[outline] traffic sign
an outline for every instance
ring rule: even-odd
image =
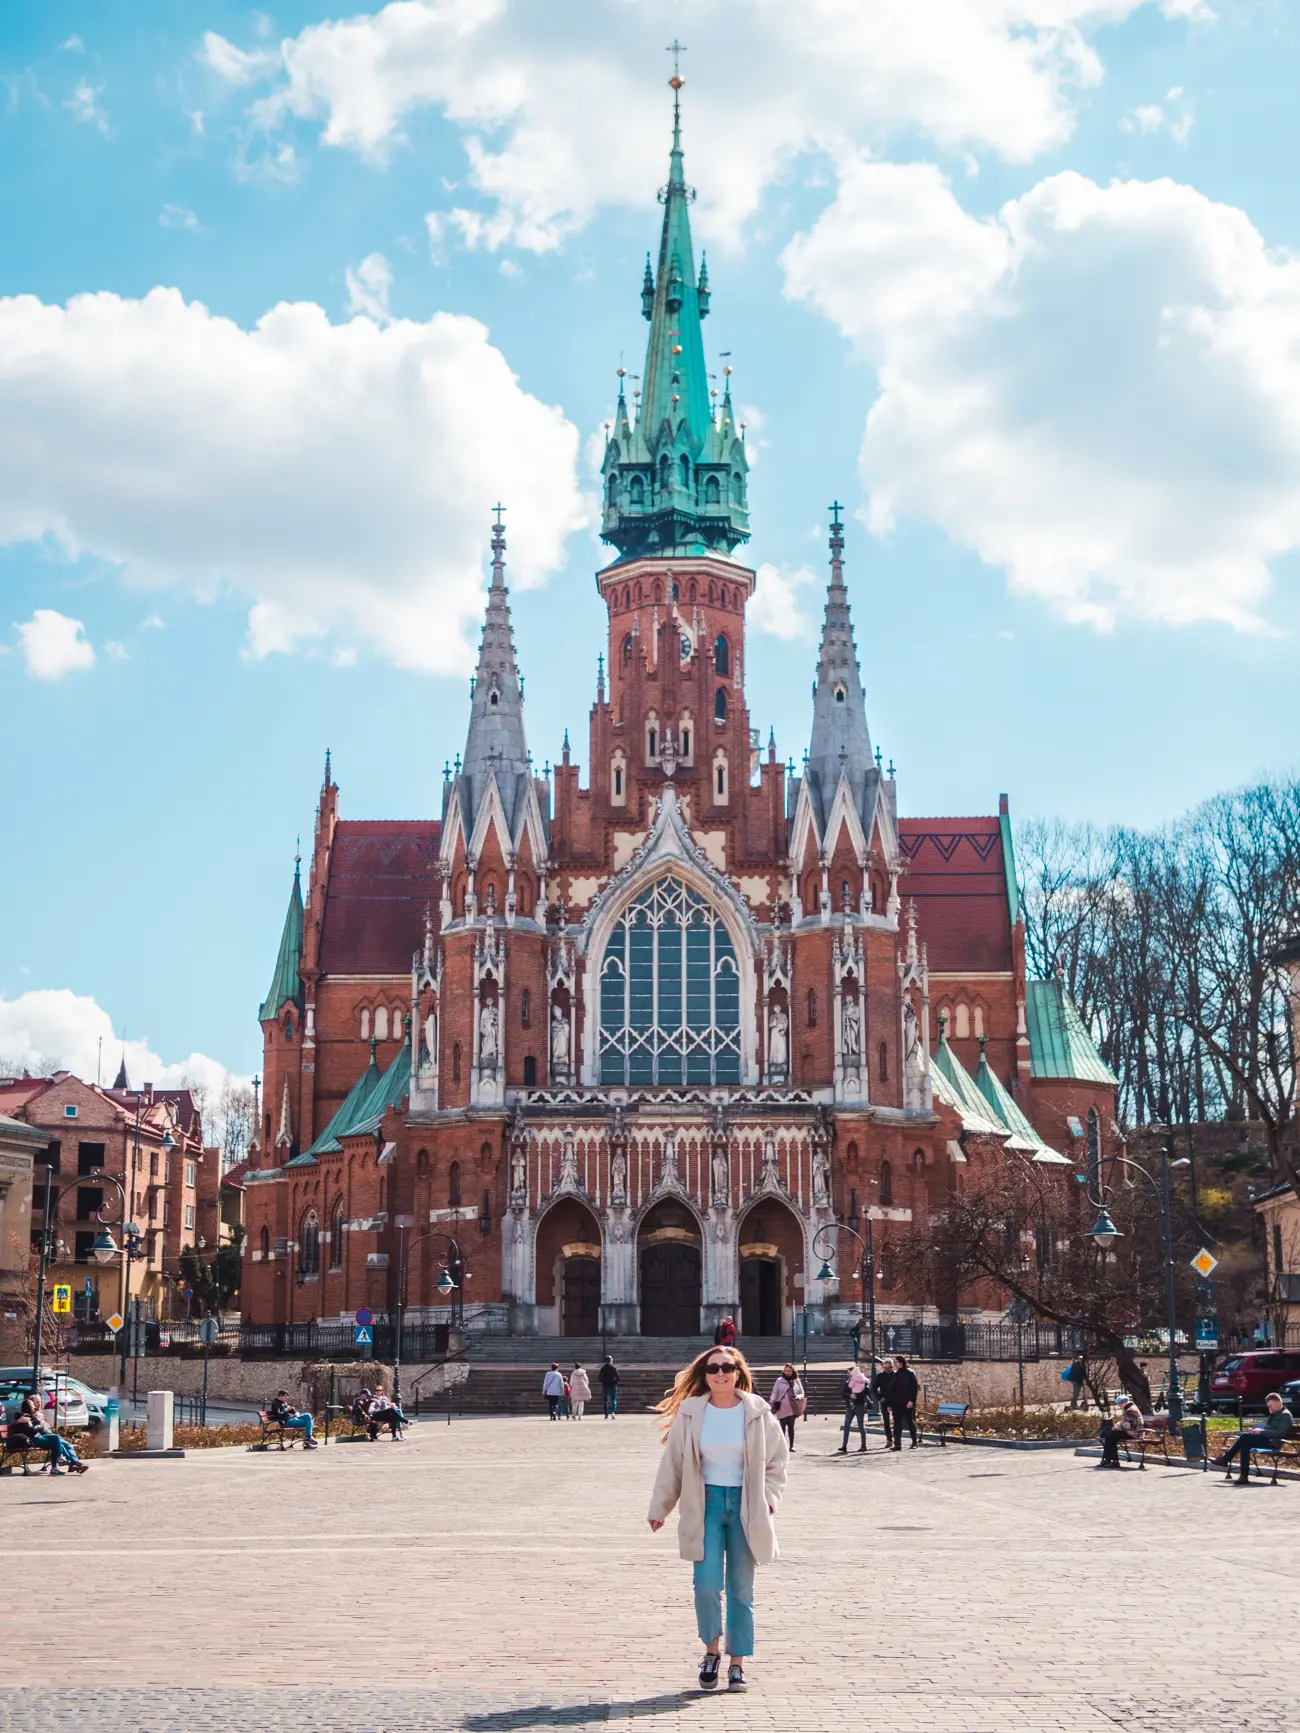
[[[219,1324],[217,1319],[209,1317],[201,1321],[199,1327],[199,1338],[204,1345],[209,1347],[217,1342],[219,1334]]]
[[[86,1277],[84,1283],[84,1292],[87,1297],[93,1296],[94,1288],[91,1278]]]
[[[72,1289],[70,1284],[55,1284],[53,1291],[52,1311],[58,1315],[65,1315],[72,1312]]]
[[[192,1300],[194,1292],[193,1287],[187,1286],[182,1290],[183,1296],[187,1301]]]
[[[1195,1329],[1195,1350],[1205,1352],[1218,1350],[1218,1319],[1214,1316],[1197,1317]]]
[[[106,1326],[111,1332],[115,1334],[122,1328],[125,1321],[121,1315],[115,1311],[104,1321]]]
[[[373,1345],[373,1334],[371,1326],[358,1324],[354,1331],[354,1345],[358,1347],[367,1347]]]
[[[363,1307],[356,1312],[355,1321],[358,1327],[369,1327],[373,1322],[373,1315],[370,1309]]]
[[[1202,1278],[1208,1279],[1217,1265],[1219,1260],[1206,1248],[1202,1248],[1191,1261],[1193,1267]]]

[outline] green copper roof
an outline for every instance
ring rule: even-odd
[[[288,1168],[314,1164],[317,1156],[341,1149],[343,1137],[372,1134],[390,1108],[397,1106],[410,1092],[410,1033],[386,1071],[381,1072],[376,1062],[373,1041],[367,1067],[310,1148],[284,1165]]]
[[[1019,890],[1015,865],[1012,829],[1009,814],[1009,799],[1005,794],[1000,797],[999,827],[1011,925],[1015,926],[1020,914]]]
[[[303,936],[304,916],[299,865],[296,861],[294,879],[271,986],[259,1012],[259,1022],[276,1019],[285,1001],[292,1001],[301,1011],[304,998],[299,972]]]
[[[1116,1086],[1117,1079],[1103,1061],[1061,979],[1045,981],[1028,981],[1026,988],[1026,1018],[1031,1051],[1031,1075],[1036,1078],[1081,1080]]]
[[[944,1032],[932,1057],[932,1077],[935,1091],[945,1103],[961,1115],[963,1129],[990,1135],[1004,1136],[1007,1128],[990,1109],[989,1105],[949,1046]]]
[[[1045,1144],[1011,1095],[989,1065],[981,1042],[981,1057],[974,1081],[979,1091],[1011,1133],[1009,1147],[1030,1150],[1033,1160],[1045,1165],[1070,1165],[1069,1161]]]
[[[679,94],[675,86],[673,139],[668,182],[659,195],[664,206],[657,275],[647,261],[641,292],[643,313],[650,325],[638,410],[631,420],[621,378],[616,415],[602,467],[605,489],[602,538],[616,547],[623,559],[679,553],[729,552],[748,538],[747,469],[743,438],[735,424],[728,382],[715,412],[705,360],[701,324],[709,309],[710,293],[704,261],[696,280],[688,208],[695,195],[685,182],[681,144]]]

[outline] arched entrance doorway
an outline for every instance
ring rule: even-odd
[[[540,1333],[590,1337],[600,1334],[601,1262],[599,1225],[589,1208],[576,1198],[564,1199],[546,1213],[538,1227],[536,1247],[536,1302],[539,1313]]]
[[[700,1333],[702,1286],[702,1244],[699,1226],[692,1212],[682,1203],[667,1199],[652,1208],[642,1222],[638,1237],[638,1258],[640,1285],[640,1333],[649,1336],[692,1336]]]
[[[741,1333],[746,1338],[781,1336],[787,1333],[801,1294],[794,1278],[804,1270],[804,1244],[802,1227],[792,1211],[777,1199],[760,1199],[745,1216],[739,1230]]]

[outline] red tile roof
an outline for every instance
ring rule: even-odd
[[[10,1115],[27,1104],[51,1086],[51,1079],[43,1078],[22,1078],[0,1083],[0,1112]]]
[[[900,840],[907,865],[899,887],[902,898],[916,900],[918,936],[927,947],[930,967],[942,971],[1009,971],[1013,966],[1010,917],[999,818],[991,817],[909,818],[899,821]]]
[[[408,974],[413,955],[423,942],[426,907],[438,929],[440,892],[434,878],[441,832],[438,821],[339,821],[334,834],[320,951],[320,968],[324,974]]]

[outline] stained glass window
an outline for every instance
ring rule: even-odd
[[[599,1049],[601,1083],[661,1087],[740,1083],[740,980],[735,951],[725,925],[708,902],[680,880],[665,876],[646,889],[622,914],[607,942],[601,969]]]

